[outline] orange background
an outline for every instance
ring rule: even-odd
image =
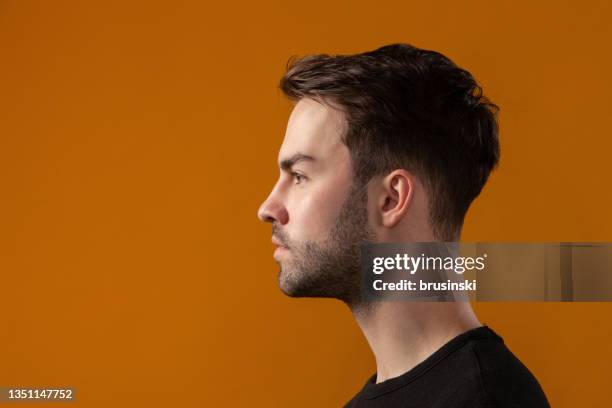
[[[280,2],[276,3],[177,1],[4,1],[0,1],[0,265],[1,271],[0,386],[71,386],[77,388],[78,407],[191,406],[334,407],[346,402],[375,370],[373,358],[347,308],[337,301],[288,299],[278,291],[269,227],[258,222],[255,211],[277,178],[276,157],[291,107],[276,85],[291,54],[360,52],[398,41],[442,52],[473,73],[501,109],[502,163],[467,217],[464,241],[610,241],[612,197],[609,178],[611,141],[609,128],[611,8],[608,2],[475,2]],[[474,304],[480,319],[502,335],[511,348],[537,376],[554,407],[608,406],[609,366],[612,359],[612,304],[482,304]]]

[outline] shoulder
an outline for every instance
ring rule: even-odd
[[[528,368],[510,351],[501,338],[496,339],[486,339],[470,341],[468,345],[478,369],[485,402],[485,406],[498,407],[546,408],[550,406],[544,393],[538,381]]]

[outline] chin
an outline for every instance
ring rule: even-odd
[[[282,266],[279,275],[278,282],[280,290],[286,295],[290,297],[317,297],[312,292],[312,288],[307,288],[303,278],[293,273],[283,269]]]
[[[292,297],[298,297],[298,290],[296,290],[298,286],[294,280],[289,277],[287,272],[283,270],[282,265],[279,272],[278,281],[279,289],[286,295]]]

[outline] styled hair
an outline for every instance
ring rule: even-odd
[[[498,117],[499,108],[483,95],[482,89],[471,74],[440,53],[422,49],[406,44],[390,44],[372,51],[351,55],[333,55],[321,54],[289,59],[285,74],[280,81],[280,89],[293,101],[310,98],[343,111],[348,125],[342,140],[350,151],[355,179],[363,185],[373,177],[386,174],[398,168],[405,169],[414,174],[424,183],[429,199],[429,221],[436,239],[453,242],[458,239],[466,212],[474,199],[479,195],[491,172],[499,162]]]

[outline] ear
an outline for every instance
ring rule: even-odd
[[[382,224],[386,227],[390,228],[396,226],[404,217],[407,213],[409,207],[414,193],[414,178],[409,172],[403,169],[397,169],[385,176],[382,181],[382,193],[379,202],[379,208]]]

